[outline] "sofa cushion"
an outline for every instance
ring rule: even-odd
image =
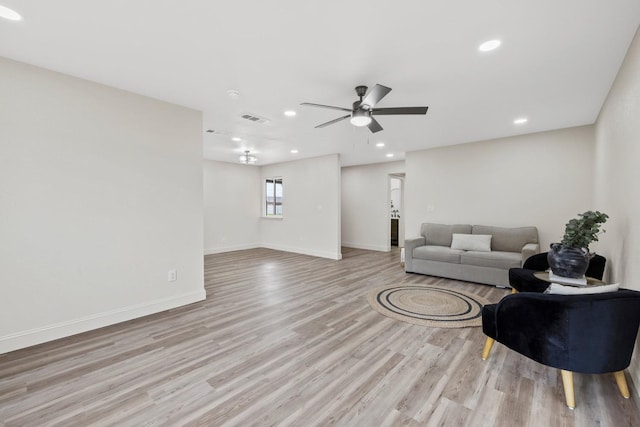
[[[454,233],[453,235],[451,247],[453,249],[472,251],[491,252],[491,235],[469,234],[462,234]]]
[[[413,258],[425,260],[459,264],[462,251],[442,246],[432,245],[430,246],[422,246],[416,247],[413,251]]]
[[[521,266],[521,253],[494,251],[490,252],[466,251],[461,254],[460,259],[461,264],[471,265],[494,268],[506,270],[510,268],[516,268]]]
[[[508,228],[478,225],[473,225],[472,234],[488,234],[492,235],[491,248],[493,251],[516,252],[520,253],[523,247],[528,243],[538,243],[538,232],[536,227],[528,227]]]
[[[434,245],[450,247],[452,242],[452,237],[453,233],[466,234],[471,234],[472,226],[467,224],[456,224],[452,225],[428,223],[423,223],[421,229],[421,234],[425,237],[427,245]]]

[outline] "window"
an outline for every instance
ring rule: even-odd
[[[267,178],[265,181],[265,216],[270,217],[281,217],[283,213],[283,178]]]

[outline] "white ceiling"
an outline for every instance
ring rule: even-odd
[[[0,55],[203,111],[204,158],[234,162],[243,149],[251,149],[263,164],[340,152],[343,166],[403,159],[407,151],[594,123],[640,21],[640,1],[636,0],[439,0],[372,0],[366,1],[302,0],[120,0],[98,1],[77,0],[41,1],[0,0],[23,15],[23,22],[0,21]],[[394,89],[377,107],[429,105],[427,116],[378,116],[384,130],[374,135],[345,121],[319,130],[313,126],[341,116],[341,112],[300,106],[301,101],[348,107],[356,100],[355,85],[372,86],[378,82]],[[503,46],[488,54],[477,50],[482,41],[499,38]],[[268,124],[255,124],[238,117],[245,112],[269,119]],[[525,125],[515,126],[512,121],[523,115],[530,119]],[[287,118],[282,113],[289,108],[298,111],[297,117]],[[241,93],[235,101],[226,94],[230,88]],[[381,150],[374,145],[381,140],[387,145]],[[231,135],[244,139],[240,142],[231,141]],[[205,133],[211,128],[220,134]]]

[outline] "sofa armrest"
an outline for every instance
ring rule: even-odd
[[[539,244],[535,243],[527,243],[523,248],[521,254],[522,254],[521,263],[521,267],[522,267],[527,259],[533,255],[537,254],[540,252],[540,248]]]
[[[424,236],[417,238],[405,239],[405,271],[409,272],[413,272],[413,250],[417,247],[425,245],[426,241],[425,237]]]
[[[416,247],[423,246],[426,244],[426,240],[424,236],[417,238],[405,239],[405,257],[407,252],[412,252]]]

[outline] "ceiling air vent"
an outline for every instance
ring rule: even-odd
[[[255,123],[264,124],[269,122],[269,120],[265,118],[257,116],[253,114],[249,113],[244,113],[239,116],[242,118],[248,120]]]
[[[229,134],[226,132],[213,129],[207,129],[205,132],[209,134],[219,135],[226,136]]]

